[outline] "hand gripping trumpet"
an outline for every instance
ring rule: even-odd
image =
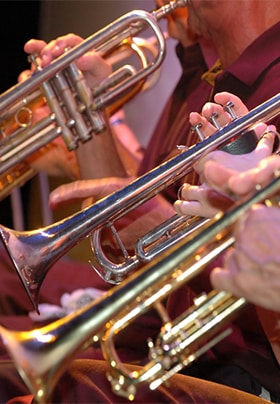
[[[155,389],[227,335],[225,326],[247,302],[244,298],[235,298],[230,293],[213,291],[176,319],[170,321],[162,303],[168,295],[200,273],[205,266],[234,243],[233,229],[236,222],[253,204],[260,203],[270,198],[269,203],[280,188],[280,177],[278,176],[247,200],[234,206],[224,214],[219,214],[183,240],[173,246],[154,261],[128,277],[123,283],[114,287],[102,297],[70,315],[47,326],[27,332],[10,331],[0,326],[1,337],[17,368],[34,397],[36,402],[43,404],[51,402],[51,396],[56,383],[76,354],[91,341],[100,341],[103,353],[110,370],[108,376],[114,392],[133,400],[139,385],[147,384],[151,389]],[[164,323],[157,339],[153,342],[149,341],[150,355],[150,362],[138,371],[130,372],[119,359],[112,338],[140,315],[145,313],[151,308],[156,308]]]
[[[76,245],[79,241],[106,226],[112,226],[113,222],[153,197],[177,180],[184,177],[192,168],[195,162],[205,154],[226,144],[232,139],[238,135],[242,136],[250,126],[260,121],[269,120],[280,112],[280,94],[278,94],[241,117],[235,120],[209,137],[186,150],[182,150],[179,154],[135,180],[127,186],[109,195],[83,210],[71,216],[56,223],[43,228],[31,231],[16,231],[0,225],[0,236],[26,291],[34,307],[38,312],[38,302],[40,287],[47,273],[54,263]],[[139,257],[128,257],[126,268],[121,267],[120,274],[114,275],[118,271],[113,268],[112,275],[123,278],[140,266],[140,262],[147,262],[147,258],[143,253],[143,260],[140,253]],[[172,241],[175,245],[179,238]],[[165,251],[160,249],[160,253]]]
[[[36,54],[30,57],[36,68],[35,73],[27,80],[14,86],[0,96],[0,128],[1,132],[0,147],[0,200],[8,195],[14,187],[21,185],[35,174],[30,165],[30,157],[35,155],[38,150],[52,142],[56,138],[61,136],[69,150],[73,150],[77,148],[80,142],[86,142],[95,134],[101,133],[106,128],[105,110],[109,115],[118,109],[130,98],[140,91],[148,78],[158,70],[164,59],[166,50],[164,34],[159,27],[158,20],[164,17],[178,7],[182,7],[186,5],[187,0],[175,0],[152,12],[147,12],[143,10],[134,10],[124,15],[86,39],[79,45],[67,51],[44,69],[40,69],[36,62]],[[104,58],[110,58],[121,52],[128,47],[138,58],[138,65],[127,64],[122,66],[116,70],[105,80],[94,88],[90,88],[81,71],[75,66],[75,60],[90,50],[94,50]],[[154,47],[156,51],[149,55],[142,42],[134,40],[134,36],[145,30],[152,30],[152,36],[156,39]],[[50,114],[35,122],[33,111],[36,106],[48,104]]]

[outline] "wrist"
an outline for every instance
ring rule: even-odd
[[[113,127],[124,124],[126,124],[125,120],[124,118],[120,118],[116,117],[117,118],[112,118],[110,121],[110,125]]]

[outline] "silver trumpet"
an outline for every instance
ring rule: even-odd
[[[35,174],[30,163],[36,152],[61,135],[69,150],[75,150],[81,142],[86,142],[95,134],[101,133],[106,128],[106,120],[103,111],[110,115],[120,108],[128,100],[140,91],[149,77],[158,71],[165,57],[166,47],[164,34],[158,24],[158,20],[164,17],[175,9],[186,5],[187,0],[174,0],[155,11],[135,10],[127,13],[83,41],[80,45],[68,50],[48,66],[41,70],[37,63],[37,54],[29,57],[37,69],[29,79],[12,87],[0,96],[0,129],[1,133],[0,148],[0,200],[8,195],[14,187],[21,185]],[[90,50],[94,50],[103,57],[108,59],[115,58],[117,53],[125,55],[125,50],[130,51],[137,56],[138,64],[133,60],[134,64],[125,64],[118,68],[105,80],[94,88],[90,88],[81,71],[75,66],[75,60]],[[145,30],[151,31],[156,51],[151,54],[149,45],[145,50],[145,43],[133,37]],[[51,113],[39,121],[35,121],[33,112],[35,108],[47,104]]]
[[[265,200],[271,202],[274,195],[280,191],[280,177],[278,176],[265,187],[257,192],[249,199],[234,206],[224,214],[219,214],[201,227],[172,247],[154,261],[128,277],[123,283],[114,287],[102,297],[66,317],[41,328],[26,332],[11,331],[0,326],[0,335],[20,374],[37,402],[43,404],[50,402],[54,387],[70,362],[80,350],[94,341],[100,341],[104,356],[109,365],[108,378],[115,393],[133,400],[139,385],[146,384],[153,390],[194,360],[228,334],[224,330],[226,325],[246,304],[245,298],[236,298],[225,292],[213,292],[196,300],[194,306],[175,320],[170,321],[162,303],[170,294],[202,271],[206,265],[221,253],[234,244],[233,230],[236,222],[250,207]],[[154,342],[149,340],[150,362],[139,371],[132,372],[119,360],[113,341],[114,337],[137,317],[151,309],[155,307],[164,322],[159,335]],[[67,220],[72,226],[73,218]],[[76,230],[76,223],[71,231]]]
[[[21,281],[34,307],[38,312],[38,303],[40,287],[48,271],[57,260],[64,255],[83,239],[107,226],[112,227],[114,222],[153,197],[170,185],[190,172],[195,162],[205,154],[226,144],[232,139],[245,134],[248,128],[260,121],[267,121],[280,112],[280,94],[277,94],[245,115],[233,121],[209,137],[187,149],[182,150],[179,154],[138,178],[127,186],[109,195],[83,210],[76,213],[71,216],[56,223],[43,228],[31,231],[16,231],[0,225],[0,236]],[[112,276],[118,283],[142,264],[150,260],[145,253],[145,241],[142,248],[144,254],[132,257],[128,256],[125,265],[121,265],[118,275],[118,268],[112,267],[104,276],[108,281]],[[152,258],[160,254],[171,245],[184,238],[180,231],[175,233],[178,240],[169,239],[162,252],[159,244]],[[188,226],[186,231],[183,235],[188,234]],[[190,226],[193,231],[196,226]]]

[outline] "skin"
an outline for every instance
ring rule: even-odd
[[[180,42],[185,48],[197,42],[198,36],[189,29],[187,20],[188,18],[188,10],[187,6],[182,8],[178,8],[168,15],[166,17],[167,23],[167,27],[169,36],[176,40],[180,41]],[[156,0],[155,3],[158,8],[164,5],[169,3],[168,1],[160,0]]]
[[[61,138],[56,139],[52,144],[40,152],[39,159],[37,155],[32,163],[34,168],[46,171],[49,175],[62,176],[66,176],[74,179],[101,178],[111,176],[113,173],[121,177],[126,177],[127,173],[117,152],[115,143],[112,140],[112,134],[108,123],[108,128],[102,132],[102,137],[93,135],[91,140],[83,144],[80,144],[75,154],[67,151],[63,141]],[[62,54],[67,47],[73,47],[81,43],[83,39],[78,36],[70,34],[47,43],[41,40],[31,40],[26,43],[24,47],[25,52],[29,54],[37,54],[37,64],[42,68],[49,64],[53,59]],[[90,52],[80,58],[76,63],[77,67],[82,70],[89,86],[94,87],[107,78],[111,71],[111,66],[95,52]],[[36,119],[39,119],[48,113],[48,106],[43,106],[36,110]],[[34,70],[34,66],[31,66],[31,70],[22,72],[19,77],[19,81],[25,80]],[[115,155],[114,159],[109,158],[111,155]],[[94,164],[92,164],[92,156],[94,156]]]
[[[237,59],[247,46],[266,30],[279,21],[280,11],[280,3],[276,0],[240,0],[236,1],[218,0],[189,0],[188,5],[188,21],[189,29],[194,33],[212,42],[217,50],[223,68],[226,68]]]
[[[254,205],[236,225],[234,233],[236,240],[234,247],[226,253],[223,268],[215,268],[211,274],[211,282],[216,290],[226,290],[239,297],[244,297],[249,301],[259,306],[280,313],[280,275],[279,271],[280,259],[278,251],[280,235],[280,221],[279,198],[278,205],[270,207],[263,205]],[[239,198],[246,198],[256,191],[256,187],[264,186],[273,179],[275,175],[279,176],[280,164],[280,156],[270,156],[261,161],[255,168],[242,173],[236,173],[214,161],[208,161],[205,166],[207,174],[205,176],[209,184],[217,190],[231,192]],[[221,174],[223,181],[219,178]]]
[[[254,167],[264,158],[268,156],[272,153],[276,129],[273,125],[267,126],[261,123],[254,127],[256,134],[259,139],[258,145],[253,152],[243,155],[231,155],[222,151],[215,151],[207,154],[205,157],[201,158],[194,168],[198,172],[203,183],[201,186],[195,186],[185,183],[180,191],[180,198],[174,204],[174,208],[177,213],[183,215],[198,215],[207,217],[211,217],[216,214],[219,210],[228,208],[232,203],[232,199],[225,194],[213,189],[205,182],[204,177],[207,171],[205,166],[208,161],[216,161],[222,166],[232,170],[232,172],[240,172],[245,171]],[[227,92],[216,94],[215,99],[216,103],[207,103],[203,108],[201,114],[195,113],[190,113],[190,121],[192,125],[199,123],[203,125],[202,129],[205,137],[210,136],[216,132],[216,128],[207,120],[215,111],[218,115],[219,123],[223,126],[227,124],[231,119],[229,115],[224,111],[223,107],[230,99],[235,104],[234,109],[237,116],[244,115],[248,111],[246,107],[239,98]],[[226,184],[226,180],[219,171],[218,178]],[[262,135],[267,131],[271,131],[264,136]]]

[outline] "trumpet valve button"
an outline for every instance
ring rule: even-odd
[[[215,112],[208,118],[208,120],[217,130],[221,129],[221,125],[219,124],[217,120],[218,114],[219,113]]]
[[[233,120],[237,119],[237,115],[235,113],[233,109],[234,107],[234,103],[232,101],[228,101],[224,107],[224,109],[227,113],[228,112],[232,119]]]
[[[203,134],[200,129],[201,129],[203,125],[200,123],[197,124],[192,126],[192,130],[194,133],[195,131],[197,135],[202,142],[205,138]]]

